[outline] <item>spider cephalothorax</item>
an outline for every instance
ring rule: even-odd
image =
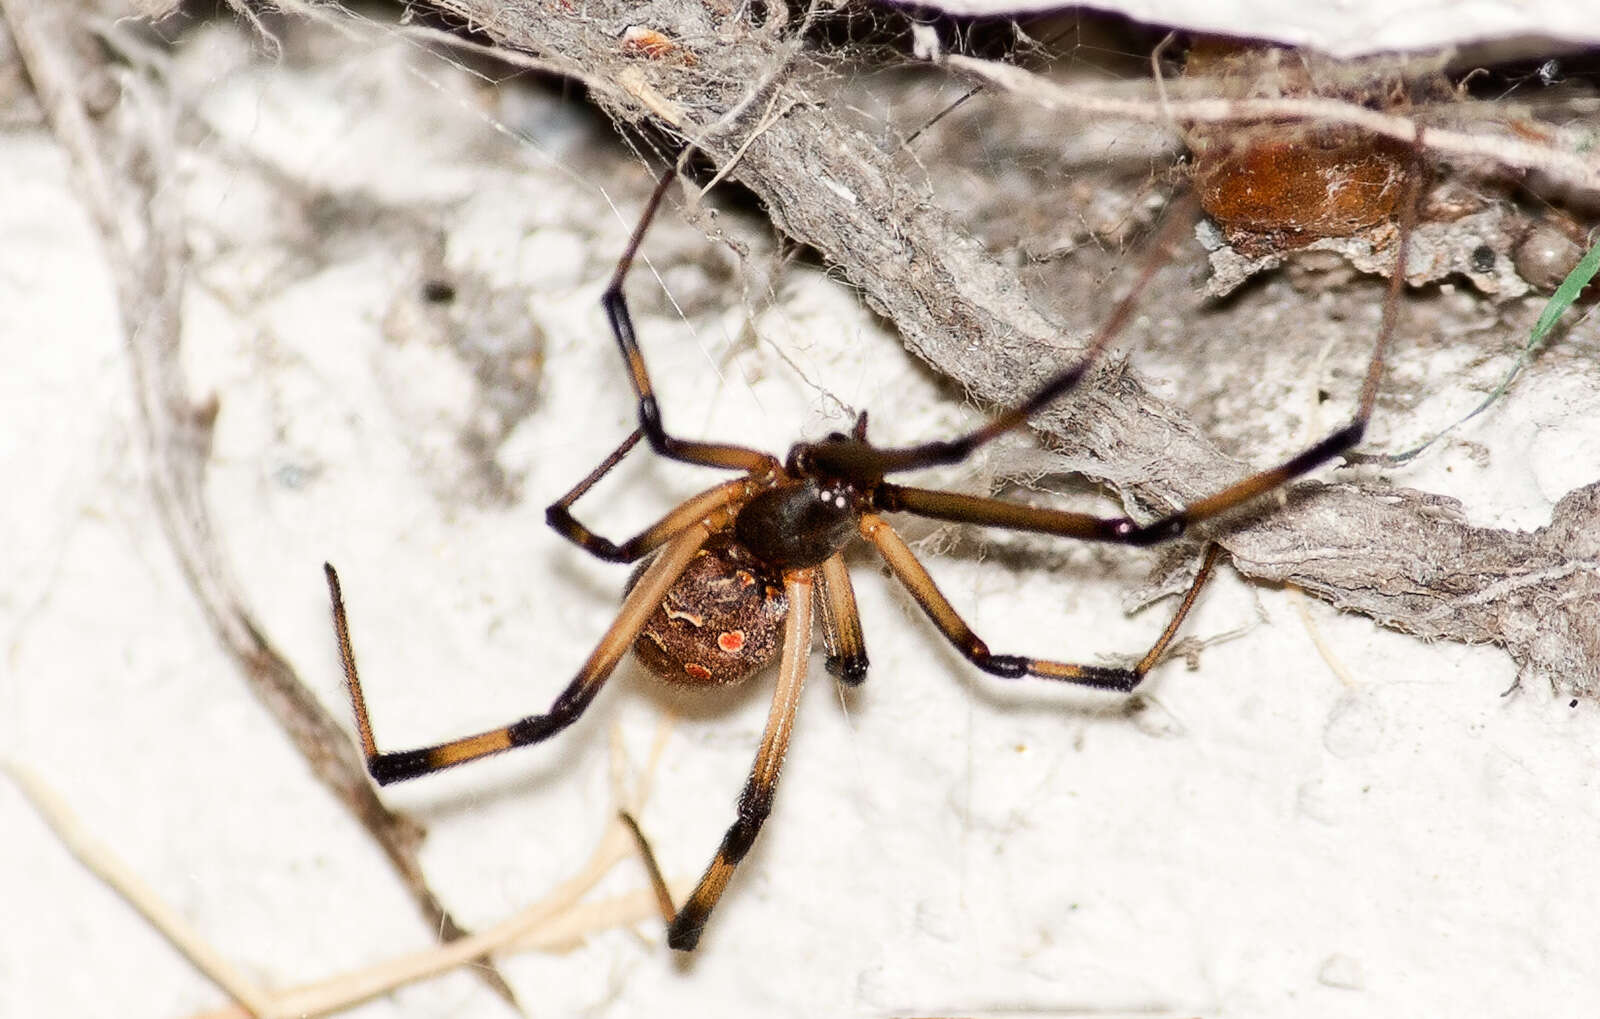
[[[676,913],[657,872],[657,893],[669,914],[669,945],[692,950],[735,868],[749,849],[769,812],[808,663],[815,614],[822,630],[828,670],[845,683],[858,685],[866,675],[868,655],[842,550],[859,537],[873,547],[941,633],[976,667],[1002,678],[1038,677],[1119,692],[1131,691],[1162,657],[1218,556],[1212,545],[1173,618],[1144,657],[1129,667],[1076,664],[1016,654],[996,654],[973,632],[882,514],[897,511],[928,518],[1123,544],[1148,544],[1173,538],[1198,521],[1220,514],[1329,461],[1359,441],[1373,405],[1404,267],[1404,238],[1380,332],[1354,419],[1295,457],[1153,521],[1107,517],[894,484],[885,479],[892,474],[959,461],[1071,390],[1127,320],[1134,298],[1160,262],[1160,244],[1131,293],[1116,306],[1083,355],[1019,403],[963,437],[898,448],[874,447],[866,438],[866,415],[859,415],[852,432],[794,445],[783,464],[769,454],[740,446],[680,439],[665,429],[621,288],[633,259],[674,174],[668,172],[657,187],[602,299],[637,399],[639,428],[546,513],[556,531],[602,560],[639,564],[615,621],[549,710],[496,729],[414,750],[381,753],[374,742],[359,682],[336,573],[325,566],[345,674],[369,770],[380,783],[399,781],[548,738],[576,721],[631,646],[651,670],[676,682],[723,685],[744,679],[776,656],[781,658],[772,708],[734,820],[694,893]],[[689,464],[741,472],[741,476],[695,495],[620,545],[589,530],[571,514],[572,505],[644,438],[658,455]],[[1415,206],[1414,183],[1405,208]]]

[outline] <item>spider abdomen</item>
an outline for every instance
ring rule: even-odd
[[[727,536],[719,536],[696,554],[649,618],[634,645],[635,654],[653,672],[672,682],[698,686],[726,685],[740,682],[772,660],[779,652],[788,603],[782,586],[745,550]]]

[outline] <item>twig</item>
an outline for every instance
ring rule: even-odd
[[[945,65],[984,80],[1049,109],[1156,122],[1199,123],[1233,123],[1268,120],[1342,124],[1409,143],[1416,135],[1415,118],[1385,113],[1337,99],[1316,97],[1265,99],[1153,99],[1112,97],[1060,84],[1019,67],[952,54],[944,59]],[[1555,180],[1593,192],[1600,191],[1600,159],[1584,153],[1575,138],[1569,145],[1529,142],[1505,133],[1473,133],[1428,126],[1427,150],[1441,156],[1471,157],[1516,170],[1541,170]]]
[[[636,851],[636,843],[619,811],[642,809],[665,745],[673,728],[670,714],[658,723],[650,758],[631,791],[627,790],[625,754],[619,732],[614,726],[611,739],[613,807],[610,820],[589,860],[573,875],[560,883],[544,898],[491,927],[439,947],[400,956],[368,968],[274,994],[256,1016],[265,1019],[327,1015],[497,953],[564,947],[591,932],[645,920],[656,914],[656,889],[645,889],[593,903],[579,903],[615,865]],[[236,1007],[206,1013],[194,1019],[250,1019],[250,1014]],[[671,891],[681,897],[691,885],[687,879],[670,882]]]
[[[373,967],[283,992],[269,993],[237,970],[108,847],[90,835],[58,794],[42,778],[20,762],[0,759],[0,771],[6,773],[75,857],[143,915],[152,926],[200,970],[240,1004],[208,1013],[202,1019],[283,1019],[329,1014],[505,950],[553,949],[568,945],[589,932],[648,919],[656,912],[659,887],[587,904],[578,903],[615,865],[638,849],[621,809],[641,810],[673,722],[667,715],[657,727],[649,763],[631,793],[625,791],[625,767],[620,735],[613,728],[613,797],[617,808],[588,862],[543,899],[486,930],[425,951],[405,955]],[[669,894],[684,895],[691,883],[686,880],[672,882]]]
[[[431,949],[400,956],[368,968],[273,994],[263,1011],[229,1008],[206,1013],[195,1019],[270,1019],[327,1015],[386,994],[398,988],[445,973],[508,948],[545,948],[569,943],[580,928],[568,912],[618,862],[632,853],[632,845],[619,821],[608,826],[590,859],[579,872],[555,887],[545,898],[491,927]],[[585,921],[600,914],[615,922],[637,922],[655,914],[652,891],[641,890],[619,899],[594,904]]]

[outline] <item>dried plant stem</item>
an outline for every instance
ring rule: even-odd
[[[621,814],[642,811],[674,722],[669,714],[658,724],[648,760],[636,778],[630,775],[619,729],[612,727],[610,776],[614,803],[610,821],[586,864],[542,899],[489,928],[438,947],[397,957],[373,967],[273,994],[264,1012],[232,1007],[203,1014],[200,1019],[270,1019],[326,1015],[500,952],[562,948],[593,932],[647,920],[656,913],[655,890],[647,889],[591,903],[579,903],[612,868],[636,851],[634,837]],[[682,896],[691,885],[687,878],[671,882],[673,893]]]
[[[228,961],[196,931],[106,845],[91,835],[65,802],[38,774],[20,762],[0,760],[0,770],[7,774],[66,847],[85,866],[140,913],[167,940],[198,969],[243,1005],[249,1015],[265,1016],[271,1007],[269,995]]]
[[[1198,123],[1236,123],[1269,120],[1303,123],[1341,124],[1410,144],[1416,135],[1416,118],[1372,110],[1355,103],[1323,97],[1290,97],[1271,99],[1180,99],[1161,97],[1116,97],[1061,84],[1017,66],[951,54],[942,60],[950,68],[978,78],[1044,108],[1099,116],[1188,125]],[[1548,126],[1541,128],[1550,135],[1545,140],[1525,140],[1500,129],[1470,132],[1429,126],[1425,146],[1434,156],[1478,159],[1513,170],[1539,170],[1557,181],[1588,191],[1600,191],[1600,158],[1583,150],[1581,137],[1558,135]]]
[[[510,951],[558,949],[572,944],[591,932],[648,920],[656,915],[654,891],[645,889],[591,903],[578,903],[612,867],[633,853],[633,842],[620,820],[612,820],[591,858],[578,873],[560,884],[544,898],[494,926],[438,947],[404,955],[362,970],[273,994],[263,1010],[235,1006],[202,1014],[195,1019],[284,1019],[332,1014],[416,982],[436,976],[494,954]],[[674,893],[682,897],[693,884],[685,878],[671,883]]]
[[[234,967],[105,844],[91,836],[61,797],[38,775],[20,762],[0,760],[0,770],[7,774],[73,855],[146,918],[149,924],[238,1003],[196,1019],[275,1019],[327,1015],[500,952],[562,948],[593,932],[643,921],[657,915],[656,889],[645,889],[592,903],[579,903],[613,867],[639,850],[634,834],[621,815],[642,810],[672,726],[670,715],[659,723],[648,762],[629,794],[627,765],[619,732],[612,730],[612,781],[615,809],[591,857],[574,875],[557,885],[547,896],[490,928],[431,949],[401,956],[369,968],[285,991],[268,992]],[[688,879],[670,882],[671,893],[680,897],[693,885]]]

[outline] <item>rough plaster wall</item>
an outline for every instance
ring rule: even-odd
[[[528,1010],[556,1014],[1277,1014],[1576,1013],[1594,998],[1592,879],[1559,861],[1595,839],[1593,705],[1570,710],[1538,683],[1502,700],[1518,669],[1501,650],[1419,641],[1273,588],[1219,580],[1185,630],[1214,643],[1158,670],[1147,697],[1123,701],[976,677],[863,556],[859,581],[874,669],[867,687],[846,699],[813,681],[774,816],[690,965],[672,960],[653,921],[599,934],[571,953],[515,957],[500,968]],[[218,408],[202,478],[216,543],[264,634],[332,712],[344,714],[317,564],[339,563],[382,742],[405,746],[489,726],[542,707],[609,621],[621,577],[550,536],[538,512],[628,429],[632,414],[595,299],[649,183],[590,120],[537,94],[497,95],[407,48],[303,35],[282,62],[259,61],[240,34],[220,25],[187,40],[171,79],[183,103],[181,200],[194,267],[183,300],[183,372],[190,395]],[[60,148],[37,122],[7,143],[11,235],[7,336],[34,338],[26,377],[13,377],[10,459],[34,482],[11,505],[21,556],[6,631],[5,751],[49,777],[97,830],[224,952],[269,985],[295,984],[429,943],[430,934],[376,852],[251,699],[196,603],[151,500],[111,280]],[[1229,539],[1245,570],[1281,568],[1345,601],[1370,596],[1415,628],[1445,599],[1441,627],[1475,623],[1530,656],[1572,654],[1594,631],[1541,632],[1558,605],[1540,585],[1583,576],[1594,446],[1579,409],[1590,405],[1588,333],[1426,474],[1323,488]],[[779,266],[760,222],[717,216],[745,258],[668,214],[653,238],[653,258],[683,316],[640,275],[633,289],[648,354],[674,428],[776,448],[872,409],[874,433],[892,442],[952,431],[976,413],[843,291],[806,266]],[[1051,427],[1053,453],[1023,447],[935,481],[966,487],[1082,466],[1149,504],[1186,499],[1339,423],[1375,321],[1380,287],[1352,285],[1360,310],[1278,280],[1259,288],[1246,312],[1315,337],[1281,354],[1158,290],[1121,369]],[[643,819],[672,875],[697,874],[726,822],[764,714],[765,682],[725,698],[673,696],[627,667],[584,723],[553,746],[383,794],[429,824],[421,863],[453,915],[479,928],[570,874],[605,822],[608,727],[639,765],[667,708],[680,716]],[[872,191],[873,149],[807,151],[748,149],[754,189],[976,397],[1003,399],[1040,360],[1033,340],[1065,348],[1104,308],[1061,301],[1032,312],[1041,291],[1097,293],[1107,269],[1093,265],[1070,287],[1008,270],[926,198],[962,181],[928,167],[905,185]],[[7,786],[3,808],[20,913],[0,941],[0,1014],[188,1014],[221,998],[72,862]],[[1123,601],[1157,562],[1132,553],[919,532],[939,580],[995,647],[1091,659],[1141,648],[1171,603],[1129,619]],[[1483,311],[1461,294],[1432,296],[1410,314],[1479,327],[1408,335],[1380,421],[1396,446],[1468,408],[1508,355],[1470,345],[1528,312]],[[642,460],[584,511],[622,534],[704,482]],[[463,972],[366,1007],[366,1015],[490,1014],[503,1007],[479,979]],[[877,215],[862,218],[789,177],[804,156]],[[1375,562],[1421,585],[1366,592]],[[441,277],[459,293],[448,312],[420,296]],[[860,136],[816,116],[808,129],[847,142]],[[943,253],[907,269],[895,245]],[[636,888],[641,875],[622,868],[607,889]]]

